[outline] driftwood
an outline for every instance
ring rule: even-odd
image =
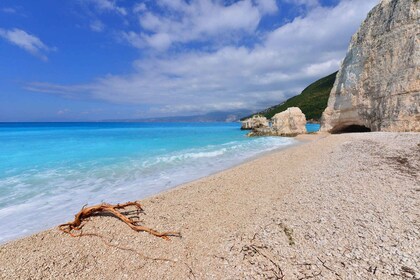
[[[84,236],[84,233],[76,234],[73,233],[74,230],[81,230],[84,225],[84,221],[88,218],[94,215],[104,213],[111,214],[125,223],[132,229],[138,232],[146,232],[155,236],[162,238],[166,240],[170,240],[168,236],[175,236],[180,237],[180,233],[176,232],[159,232],[150,228],[138,224],[138,222],[133,220],[129,218],[123,213],[117,210],[125,209],[125,208],[130,206],[134,206],[138,212],[143,210],[139,202],[128,202],[126,203],[113,205],[105,203],[100,204],[93,206],[87,207],[83,207],[80,212],[75,215],[75,219],[71,222],[59,225],[59,229],[64,232],[74,237]]]

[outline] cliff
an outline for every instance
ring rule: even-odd
[[[340,132],[350,129],[370,131],[420,131],[420,45],[419,10],[420,2],[416,0],[382,0],[368,15],[358,31],[352,38],[348,51],[337,77],[328,101],[328,105],[323,114],[321,131]]]

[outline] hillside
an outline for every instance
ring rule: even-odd
[[[158,117],[154,117],[134,119],[106,119],[101,121],[106,122],[234,122],[238,121],[241,116],[247,115],[253,112],[249,110],[237,110],[235,111],[216,111],[210,112],[206,114],[200,115],[186,115],[178,116]]]
[[[268,118],[270,118],[276,114],[285,110],[290,107],[299,107],[305,115],[308,120],[320,120],[322,113],[327,106],[329,95],[334,84],[337,72],[335,72],[314,82],[304,89],[300,94],[290,98],[284,102],[280,104],[266,109],[255,114],[261,114]]]

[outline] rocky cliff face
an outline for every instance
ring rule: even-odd
[[[358,31],[352,38],[349,48],[330,95],[327,107],[323,114],[321,131],[337,132],[344,131],[349,128],[377,131],[420,131],[420,0],[382,0],[368,15]]]

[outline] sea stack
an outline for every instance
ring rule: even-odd
[[[266,117],[259,115],[255,115],[243,121],[242,122],[241,130],[250,130],[258,128],[267,128],[269,127],[269,123]]]
[[[329,98],[328,105],[323,114],[321,130],[334,133],[349,131],[393,131],[397,132],[420,131],[420,25],[419,20],[420,10],[420,0],[382,0],[367,16],[357,33],[353,36],[346,56],[337,77]]]
[[[276,114],[271,120],[272,122],[272,129],[275,135],[286,136],[295,136],[299,134],[303,134],[307,132],[306,127],[306,117],[298,107],[290,107],[284,111]]]
[[[252,127],[252,131],[246,135],[251,136],[278,136],[293,137],[299,134],[303,134],[307,133],[306,126],[306,117],[298,107],[290,107],[283,112],[278,113],[271,118],[270,122],[267,122],[267,125],[262,126],[258,126]],[[247,124],[243,121],[243,127]],[[246,121],[250,122],[251,118]]]

